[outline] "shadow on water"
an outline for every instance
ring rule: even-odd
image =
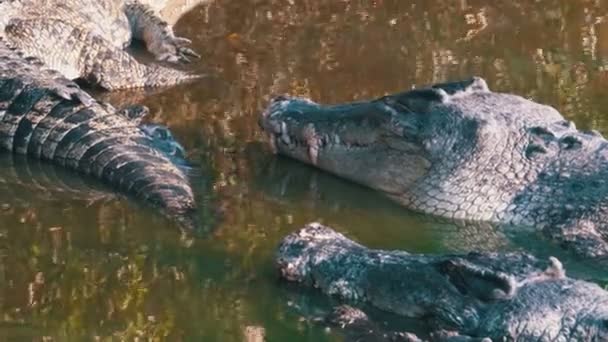
[[[4,153],[0,155],[0,191],[3,195],[4,202],[12,202],[16,205],[28,205],[33,202],[51,202],[80,201],[88,203],[104,202],[119,198],[118,196],[97,182],[76,176],[70,171],[45,162]],[[6,210],[12,203],[4,203]]]
[[[315,217],[322,218],[324,223],[359,241],[366,241],[366,245],[373,248],[392,249],[403,249],[413,253],[421,253],[485,251],[527,251],[541,258],[555,256],[568,265],[568,273],[587,279],[596,279],[606,277],[606,272],[599,266],[585,263],[561,248],[549,242],[540,231],[530,227],[510,226],[501,226],[484,222],[458,221],[439,218],[409,211],[381,194],[370,189],[349,182],[295,161],[282,157],[262,156],[264,149],[253,143],[249,150],[251,168],[256,176],[254,184],[258,190],[262,192],[264,200],[275,203],[274,206],[285,207],[284,211],[296,213],[289,219],[308,222],[314,221]],[[306,206],[311,215],[302,210],[302,205]]]
[[[561,252],[545,248],[534,232],[514,233],[471,224],[453,224],[409,212],[372,191],[270,154],[257,124],[258,115],[272,96],[283,93],[306,96],[322,102],[332,103],[371,98],[425,84],[480,75],[487,79],[491,89],[516,93],[554,106],[580,127],[608,132],[606,88],[608,84],[608,2],[585,0],[552,0],[507,2],[400,0],[354,1],[223,0],[196,7],[180,20],[175,31],[193,40],[194,48],[202,54],[201,60],[185,68],[211,75],[199,82],[167,89],[100,94],[114,104],[143,103],[152,109],[148,121],[168,125],[194,162],[203,165],[210,179],[197,186],[203,204],[217,201],[225,214],[209,237],[200,239],[181,239],[171,226],[150,211],[96,187],[75,193],[46,192],[23,180],[29,171],[17,172],[21,179],[0,191],[0,339],[52,337],[56,340],[153,338],[172,340],[244,341],[244,331],[263,331],[270,341],[302,341],[341,340],[339,335],[307,320],[329,308],[332,299],[306,292],[295,291],[278,282],[271,263],[275,247],[282,237],[306,223],[317,220],[333,226],[368,246],[437,253],[475,249],[530,249],[544,256]],[[59,181],[63,182],[80,182],[72,173]],[[60,182],[44,182],[46,190]],[[595,277],[583,269],[582,276]]]
[[[284,207],[283,211],[290,213],[288,220],[302,222],[319,220],[360,241],[365,241],[367,246],[388,249],[405,249],[412,252],[435,252],[439,250],[461,251],[478,250],[505,250],[510,248],[508,240],[491,226],[487,224],[466,222],[454,222],[409,211],[373,190],[352,183],[286,158],[268,155],[268,151],[263,152],[259,146],[251,144],[249,152],[252,163],[250,167],[255,174],[254,187],[261,192],[263,200],[267,201],[275,207]]]

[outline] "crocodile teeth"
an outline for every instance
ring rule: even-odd
[[[275,135],[274,134],[270,134],[270,146],[273,153],[276,154],[278,153],[277,143],[277,139]]]
[[[318,161],[318,148],[317,144],[312,144],[308,149],[308,153],[309,159],[311,163],[312,164],[316,166]]]
[[[288,145],[292,144],[291,143],[291,138],[289,137],[288,130],[287,126],[285,122],[282,122],[281,125],[281,138],[282,142]]]
[[[565,271],[562,263],[556,258],[552,256],[549,259],[550,264],[548,268],[545,270],[545,274],[555,279],[560,279],[565,278]]]
[[[305,138],[308,146],[308,153],[309,159],[312,165],[317,165],[319,149],[319,138],[316,132],[315,128],[313,124],[308,124],[305,128],[303,132]]]

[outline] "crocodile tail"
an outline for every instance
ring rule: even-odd
[[[142,87],[160,87],[191,82],[195,81],[204,77],[202,74],[192,74],[180,70],[169,68],[159,65],[150,65],[150,66],[139,64],[146,69],[141,73],[144,75],[143,80]]]
[[[118,115],[113,107],[95,102],[83,103],[77,93],[84,92],[70,81],[60,77],[52,78],[43,78],[47,73],[43,66],[31,63],[15,54],[0,41],[0,51],[12,63],[0,63],[0,148],[20,154],[25,154],[53,162],[99,179],[158,208],[164,215],[176,221],[183,227],[190,230],[198,228],[194,196],[187,177],[157,146],[157,141],[143,132],[135,122],[122,115]],[[74,94],[67,99],[56,91],[61,85]]]

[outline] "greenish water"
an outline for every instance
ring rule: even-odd
[[[208,220],[214,231],[195,239],[182,238],[174,225],[144,207],[108,192],[105,188],[58,169],[22,160],[2,159],[0,170],[0,340],[164,340],[245,341],[245,332],[264,328],[267,341],[314,341],[342,339],[338,332],[329,332],[312,320],[333,304],[329,298],[279,282],[272,266],[273,251],[281,238],[309,221],[322,221],[369,246],[423,252],[512,249],[521,247],[518,241],[488,227],[452,224],[404,210],[376,193],[271,154],[257,125],[257,116],[273,95],[284,93],[308,96],[318,101],[332,103],[371,98],[425,84],[480,75],[487,79],[492,89],[520,94],[554,106],[580,127],[608,132],[608,96],[608,2],[587,0],[490,2],[484,1],[413,1],[223,0],[195,8],[177,24],[178,33],[192,39],[203,58],[190,68],[211,75],[198,83],[143,94],[138,91],[100,95],[113,103],[142,102],[152,109],[151,121],[167,124],[189,152],[191,159],[205,170],[205,176],[195,182],[200,202],[223,211],[221,220]]]

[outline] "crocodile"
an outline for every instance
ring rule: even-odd
[[[596,284],[567,277],[560,261],[552,256],[543,261],[525,252],[495,253],[477,253],[446,255],[412,254],[402,251],[390,251],[370,249],[319,223],[312,223],[285,237],[280,244],[276,256],[276,264],[281,277],[286,280],[318,288],[324,293],[358,305],[366,304],[405,317],[417,320],[439,341],[605,341],[608,337],[608,292]],[[343,310],[333,319],[348,324],[348,310]],[[358,321],[353,315],[351,322]]]
[[[108,90],[142,87],[155,87],[172,85],[193,80],[200,76],[157,64],[148,65],[142,64],[124,50],[134,38],[143,41],[148,51],[152,53],[157,60],[172,63],[186,62],[199,55],[188,47],[190,40],[175,36],[171,26],[161,18],[152,7],[138,0],[52,0],[48,1],[26,0],[0,0],[0,35],[8,46],[18,49],[28,57],[35,57],[44,63],[48,68],[56,70],[68,79],[79,79]]]
[[[96,101],[75,83],[37,59],[25,56],[19,50],[12,47],[0,37],[0,149],[10,152],[52,162],[58,165],[98,179],[157,208],[165,216],[177,222],[183,230],[191,231],[199,227],[196,204],[187,174],[177,161],[182,157],[182,150],[175,147],[172,137],[165,128],[141,125],[140,118],[148,112],[146,107],[135,105],[118,110],[108,104]]]
[[[273,99],[260,118],[260,125],[270,138],[270,144],[273,151],[377,190],[410,209],[448,219],[495,223],[536,229],[545,237],[586,260],[605,260],[608,254],[608,142],[596,131],[577,130],[573,122],[567,120],[554,108],[512,94],[492,92],[483,78],[475,77],[469,80],[440,84],[381,97],[374,100],[324,106],[306,98],[279,96]]]

